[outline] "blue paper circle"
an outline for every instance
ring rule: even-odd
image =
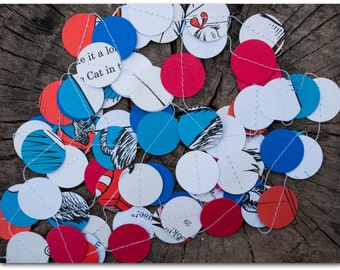
[[[1,210],[4,217],[7,221],[16,226],[24,227],[33,225],[34,224],[39,221],[36,219],[34,219],[26,215],[21,209],[18,202],[18,192],[12,191],[11,192],[8,188],[4,193],[1,200]]]
[[[110,126],[110,127],[103,129],[97,133],[94,139],[92,149],[94,155],[98,163],[104,167],[110,170],[122,169],[127,167],[132,162],[136,155],[137,149],[137,143],[129,131],[122,127],[116,126]]]
[[[304,147],[302,142],[298,134],[290,130],[284,129],[278,129],[271,132],[266,136],[262,142],[260,149],[260,154],[264,163],[266,167],[275,172],[280,173],[284,173],[289,172],[295,169],[300,163],[304,155]]]
[[[299,101],[301,109],[297,116],[294,118],[299,119],[304,118],[308,116],[314,112],[318,105],[320,101],[320,92],[318,87],[314,80],[305,75],[301,74],[294,74],[290,75],[288,79],[290,79],[296,92],[297,97]]]
[[[92,116],[97,113],[92,107],[88,99],[72,75],[66,79],[60,86],[57,93],[57,103],[60,110],[63,114],[69,118],[77,120],[84,119],[82,120],[88,119]]]
[[[117,93],[116,93],[114,89],[112,89],[111,85],[109,85],[103,88],[104,92],[104,98],[107,99],[116,99],[120,97],[122,97]]]
[[[151,113],[140,108],[136,105],[133,105],[130,112],[130,123],[132,128],[134,132],[137,132],[137,128],[140,121],[144,116]],[[169,106],[163,110],[162,111],[166,112],[172,115],[174,114],[172,106]]]
[[[28,121],[36,120],[37,121],[41,121],[47,124],[52,127],[55,125],[49,122],[41,115],[36,115],[38,116],[35,116],[29,119]]]
[[[30,133],[25,139],[22,145],[21,151],[22,155],[22,159],[29,169],[35,172],[42,174],[46,174],[51,173],[57,170],[63,163],[66,155],[65,151],[65,147],[58,137],[53,133],[47,130],[37,130]]]
[[[158,156],[167,154],[174,150],[177,146],[180,140],[177,132],[178,130],[178,122],[174,116],[166,112],[161,111],[159,112],[149,113],[142,118],[139,123],[136,132],[139,144],[144,151],[150,154]]]
[[[177,197],[184,196],[192,198],[196,200],[195,198],[191,197],[189,193],[185,191],[177,191],[173,193],[172,193],[169,198],[168,201],[169,201]]]
[[[101,42],[108,43],[116,49],[120,56],[123,60],[127,58],[134,50],[136,46],[137,38],[137,34],[135,29],[131,23],[127,20],[121,17],[117,16],[110,16],[105,18],[98,23],[94,29],[92,36],[92,42]]]
[[[159,163],[153,162],[148,162],[147,164],[155,168],[160,174],[162,178],[163,184],[163,189],[161,194],[157,200],[153,203],[149,205],[154,206],[160,205],[166,203],[173,192],[174,188],[174,184],[175,182],[174,177],[171,171],[165,166]]]
[[[183,113],[179,120],[178,129],[178,133],[181,140],[186,146],[193,150],[199,150],[203,151],[207,149],[211,148],[217,144],[221,140],[223,133],[223,127],[221,119],[215,111],[209,108],[205,107],[199,107],[188,111]]]

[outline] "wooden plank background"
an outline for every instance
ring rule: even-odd
[[[190,263],[206,262],[210,263],[233,262],[339,262],[340,229],[340,203],[339,199],[340,161],[340,114],[332,120],[321,125],[321,132],[318,141],[323,150],[324,160],[322,167],[316,175],[305,181],[288,180],[287,186],[296,193],[299,203],[297,218],[288,226],[264,235],[246,224],[234,235],[220,239],[203,233],[188,243],[177,245],[165,244],[156,238],[152,239],[152,250],[143,262]],[[64,49],[61,40],[61,31],[64,23],[72,15],[82,12],[97,13],[102,17],[111,16],[118,5],[114,4],[96,5],[66,5],[0,5],[0,171],[0,197],[10,185],[23,182],[22,171],[25,166],[15,153],[12,140],[12,135],[18,127],[32,117],[39,114],[38,101],[41,91],[47,84],[60,78],[74,60]],[[283,54],[278,59],[279,66],[291,74],[310,72],[333,80],[340,86],[339,52],[340,42],[340,5],[329,5],[311,4],[297,5],[275,4],[238,5],[228,4],[231,14],[243,21],[255,13],[268,13],[279,19],[283,24],[287,33]],[[187,106],[205,105],[216,109],[229,104],[238,92],[235,78],[230,69],[230,50],[226,48],[221,54],[211,59],[202,61],[207,73],[205,86],[199,94],[186,100]],[[153,64],[160,67],[168,56],[180,50],[181,40],[168,44],[158,44],[152,43],[139,51],[149,58]],[[173,172],[179,158],[186,150],[181,144],[173,153],[157,159],[147,156],[146,160],[156,160],[166,163]],[[312,137],[316,136],[318,124],[305,119],[295,121],[289,128],[307,132]],[[233,49],[238,43],[239,23],[233,19],[229,33],[233,42]],[[40,221],[32,230],[45,236],[51,227],[47,221]],[[84,185],[70,190],[81,194],[91,204],[93,198]],[[271,172],[269,179],[270,184],[282,184],[283,176]],[[130,100],[124,99],[114,108],[128,110],[132,107]],[[5,256],[7,241],[0,239],[0,256]],[[91,210],[92,214],[103,216],[101,207],[97,203]],[[116,262],[112,255],[107,252],[106,262]],[[281,123],[274,123],[271,128],[283,127]],[[109,224],[111,224],[114,214],[109,212]],[[175,103],[182,106],[181,100],[175,99]],[[26,178],[35,174],[27,172]],[[141,160],[139,155],[135,160]]]

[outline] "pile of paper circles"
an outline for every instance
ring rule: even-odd
[[[56,262],[77,263],[83,262],[102,263],[109,252],[119,261],[129,263],[142,261],[149,254],[154,236],[169,244],[185,243],[203,231],[215,236],[225,237],[237,232],[244,222],[255,228],[281,228],[293,221],[298,209],[298,201],[293,191],[284,185],[270,187],[265,181],[264,170],[285,174],[289,178],[300,180],[312,177],[322,165],[323,155],[319,142],[300,131],[283,128],[268,132],[267,128],[275,121],[289,121],[306,118],[317,123],[328,121],[339,113],[340,89],[334,82],[326,78],[312,77],[304,73],[283,75],[276,60],[284,44],[285,30],[276,18],[268,14],[257,14],[250,17],[243,23],[239,35],[239,43],[231,54],[230,68],[236,77],[240,92],[231,104],[216,111],[206,106],[183,108],[173,103],[175,97],[185,99],[197,94],[205,84],[206,74],[202,59],[212,58],[227,49],[228,31],[231,21],[229,9],[226,4],[190,4],[185,12],[180,4],[129,4],[121,6],[112,16],[104,18],[88,13],[76,14],[66,21],[62,31],[62,42],[67,52],[76,58],[76,74],[67,73],[66,78],[51,82],[42,90],[39,102],[41,116],[35,117],[20,126],[15,133],[13,139],[15,150],[28,169],[40,175],[8,188],[1,198],[0,238],[8,240],[6,259],[7,263],[46,263],[51,259]],[[160,67],[153,65],[147,57],[136,51],[151,42],[168,43],[181,37],[185,50],[169,56]],[[188,149],[178,160],[175,170],[171,171],[166,164],[135,159],[138,152],[146,153],[157,157],[172,153],[180,144]],[[99,204],[114,217],[113,224],[107,224],[107,218],[91,214],[91,206],[82,196],[70,190],[84,184]],[[29,229],[40,220],[48,220],[53,228],[43,237]],[[131,111],[115,109],[115,105],[123,98],[130,99],[133,104]]]

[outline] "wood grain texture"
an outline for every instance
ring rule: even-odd
[[[156,238],[152,239],[152,250],[143,263],[197,263],[304,262],[340,262],[340,201],[339,197],[340,169],[340,115],[330,121],[322,124],[318,141],[322,148],[324,156],[322,167],[316,175],[305,181],[288,180],[287,186],[293,190],[298,198],[299,208],[297,216],[293,222],[285,228],[273,230],[265,236],[246,224],[234,235],[222,239],[202,233],[186,244],[176,245],[165,244]],[[18,183],[23,183],[22,173],[24,165],[15,153],[12,140],[12,135],[18,127],[32,117],[39,114],[38,100],[41,92],[47,84],[60,78],[75,59],[64,50],[61,40],[61,31],[64,23],[72,15],[83,12],[96,13],[102,17],[111,16],[118,5],[114,4],[96,5],[81,5],[0,5],[0,178],[0,197],[9,186]],[[285,27],[287,35],[282,54],[278,59],[279,66],[291,74],[308,72],[331,79],[340,85],[340,38],[340,5],[288,5],[284,4],[272,5],[256,4],[258,5],[228,5],[231,13],[242,21],[255,13],[268,13],[279,19]],[[238,92],[235,78],[230,69],[230,52],[227,46],[218,56],[202,61],[205,67],[207,79],[203,88],[198,94],[186,100],[188,106],[206,105],[216,109],[229,104]],[[178,40],[170,44],[156,44],[151,42],[147,47],[140,50],[155,65],[160,67],[169,55],[180,51],[182,41]],[[147,155],[145,161],[156,161],[164,163],[174,172],[177,161],[187,151],[183,145],[179,145],[174,152],[158,158]],[[295,120],[289,128],[307,132],[312,137],[316,136],[318,124],[305,119]],[[240,24],[234,20],[229,31],[233,49],[237,46]],[[47,221],[40,221],[32,230],[45,236],[51,227]],[[80,193],[91,205],[93,198],[84,185],[70,190]],[[284,176],[272,172],[269,177],[269,184],[283,184]],[[132,105],[131,101],[124,99],[112,109],[130,109]],[[0,239],[0,256],[5,256],[7,241]],[[96,203],[90,212],[102,217],[102,208]],[[116,262],[109,252],[104,262]],[[111,224],[114,214],[108,212],[108,223]],[[282,127],[281,123],[275,122],[270,129]],[[183,106],[181,99],[174,99],[175,104]],[[27,170],[26,178],[35,175]],[[142,160],[140,152],[136,160]]]

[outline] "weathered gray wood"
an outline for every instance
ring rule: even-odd
[[[339,197],[340,163],[340,114],[332,120],[321,125],[321,132],[318,141],[323,149],[324,161],[321,169],[315,176],[305,181],[288,180],[287,186],[296,192],[299,203],[298,215],[290,225],[282,229],[277,229],[266,235],[262,235],[255,229],[245,224],[237,233],[229,237],[219,238],[202,233],[188,243],[179,245],[168,245],[154,237],[152,250],[144,262],[160,262],[173,263],[188,262],[192,263],[249,262],[340,262],[340,202]],[[74,60],[63,48],[61,40],[61,30],[64,23],[70,16],[82,12],[94,12],[103,17],[111,15],[118,5],[0,5],[0,151],[0,197],[10,185],[23,182],[22,173],[24,165],[15,153],[12,141],[12,135],[20,125],[31,117],[39,114],[38,101],[41,91],[47,84],[60,78]],[[284,4],[270,5],[228,5],[232,15],[236,16],[243,21],[250,16],[257,13],[268,13],[275,16],[284,24],[287,34],[283,53],[278,59],[278,64],[290,74],[308,72],[332,79],[340,85],[339,53],[340,5],[288,5]],[[230,103],[238,92],[235,78],[230,69],[230,54],[228,45],[224,51],[214,59],[203,60],[206,72],[206,82],[204,88],[196,95],[186,100],[187,106],[205,105],[217,109]],[[154,65],[160,66],[169,55],[180,51],[181,41],[179,39],[171,44],[158,44],[152,43],[139,51],[149,58]],[[147,155],[145,160],[164,162],[173,172],[179,158],[183,155],[185,149],[181,144],[173,153],[158,158]],[[304,119],[295,121],[289,128],[307,132],[310,136],[315,137],[318,127],[316,123]],[[240,24],[234,20],[228,34],[231,36],[233,49],[237,46]],[[51,227],[47,221],[41,221],[32,230],[45,236]],[[72,190],[81,194],[91,205],[93,197],[83,185]],[[270,184],[282,184],[284,177],[271,172],[269,179]],[[132,103],[124,98],[115,108],[128,110]],[[0,256],[5,256],[7,241],[0,239]],[[91,212],[102,217],[102,208],[96,203]],[[106,262],[117,262],[108,252]],[[108,223],[111,224],[114,214],[108,213]],[[181,99],[175,99],[175,103],[183,107]],[[274,123],[272,128],[282,127],[282,123]],[[140,152],[136,160],[140,161],[142,157]],[[27,171],[26,176],[35,175]]]

